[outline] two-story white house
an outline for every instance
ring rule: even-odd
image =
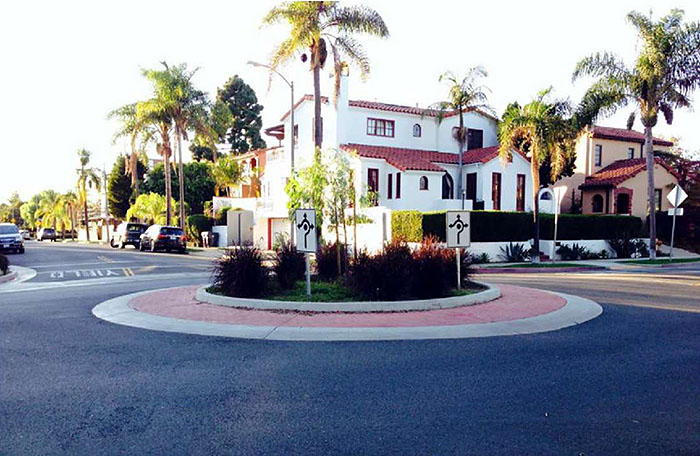
[[[505,162],[498,157],[497,118],[480,111],[464,112],[464,119],[468,132],[468,140],[463,155],[463,195],[457,195],[459,146],[452,133],[459,125],[458,115],[446,115],[440,120],[437,113],[416,107],[396,105],[372,101],[350,100],[348,94],[348,76],[342,76],[337,104],[322,96],[323,150],[330,148],[352,153],[350,159],[355,171],[357,193],[370,189],[378,194],[376,205],[391,209],[430,211],[461,208],[463,196],[465,209],[517,211],[531,211],[532,187],[529,161],[515,149],[511,161]],[[263,248],[270,247],[276,234],[289,231],[287,199],[284,189],[290,175],[291,163],[291,131],[295,138],[294,156],[296,170],[308,166],[313,158],[313,95],[304,95],[294,106],[295,126],[291,125],[290,111],[284,114],[280,124],[267,129],[265,133],[278,139],[282,147],[269,150],[264,160],[265,166],[260,177],[260,195],[255,204],[255,240]],[[233,204],[248,208],[251,204]]]

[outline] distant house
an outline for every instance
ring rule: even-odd
[[[459,146],[453,134],[459,123],[458,115],[447,114],[440,122],[437,113],[420,108],[372,101],[350,100],[348,96],[348,76],[342,76],[337,104],[322,96],[323,149],[333,148],[348,153],[356,176],[355,186],[359,195],[369,189],[377,194],[376,204],[387,209],[441,210],[461,208],[464,196],[466,209],[531,211],[532,185],[528,159],[514,149],[512,160],[504,162],[498,157],[497,126],[499,120],[485,112],[473,111],[463,113],[469,137],[463,151],[463,195],[457,193]],[[265,164],[260,174],[260,197],[255,201],[256,242],[263,247],[270,247],[277,233],[289,231],[287,196],[284,190],[290,174],[291,131],[295,139],[295,168],[299,169],[309,165],[313,156],[313,95],[305,95],[294,104],[295,126],[290,125],[290,112],[283,114],[280,124],[267,128],[265,132],[279,141],[280,147],[251,152],[258,156],[264,152]],[[253,207],[240,200],[234,204],[240,207]],[[240,160],[249,160],[247,155]]]
[[[646,161],[644,151],[644,134],[633,130],[599,126],[593,126],[580,137],[576,147],[575,174],[557,182],[554,187],[567,186],[567,195],[562,202],[562,212],[568,212],[573,205],[580,205],[582,214],[628,214],[644,218],[648,215]],[[657,210],[667,210],[670,206],[665,197],[674,185],[678,183],[678,177],[674,170],[660,158],[655,158],[654,174]],[[666,152],[673,146],[672,142],[658,138],[653,138],[654,150]]]

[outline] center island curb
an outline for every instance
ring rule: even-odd
[[[108,300],[94,307],[91,312],[98,318],[112,323],[150,330],[208,336],[281,341],[377,341],[451,339],[522,335],[553,331],[580,324],[595,318],[602,314],[602,307],[593,301],[576,296],[555,292],[544,292],[563,298],[566,302],[564,306],[552,312],[523,319],[443,326],[369,327],[341,327],[271,326],[220,323],[192,320],[155,315],[134,309],[129,304],[133,299],[146,294],[171,289],[167,288],[129,294]]]

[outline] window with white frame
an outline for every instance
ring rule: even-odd
[[[422,129],[420,125],[421,124],[414,124],[413,129],[413,136],[416,137],[421,137],[422,135]]]
[[[597,166],[601,166],[602,160],[602,145],[595,145],[594,154],[594,165]]]

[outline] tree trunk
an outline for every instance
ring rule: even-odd
[[[534,233],[533,252],[531,256],[531,261],[534,263],[540,263],[540,249],[539,242],[540,238],[539,225],[539,198],[538,196],[540,184],[539,177],[539,164],[535,156],[535,152],[533,151],[531,159],[531,171],[533,182],[533,206],[534,228]]]
[[[357,220],[357,210],[356,212],[357,201],[354,201],[353,204],[353,257],[356,262],[357,258],[357,223],[356,218]]]
[[[181,141],[182,133],[178,125],[175,126],[176,132],[178,151],[178,167],[179,189],[179,215],[180,213],[179,222],[180,227],[185,233],[185,218],[184,195],[185,195],[184,182],[183,164],[182,155],[182,146]]]
[[[320,65],[318,62],[313,69],[314,100],[314,144],[317,149],[320,150],[322,146],[323,137],[322,130],[321,105],[320,76]],[[291,133],[293,136],[293,130]]]
[[[458,199],[462,199],[462,189],[463,159],[464,141],[463,130],[464,126],[463,115],[460,108],[460,117],[458,137],[459,150],[458,161],[458,171],[459,173],[457,181],[457,193],[453,196]]]
[[[655,192],[654,169],[654,164],[652,126],[645,126],[645,147],[648,188],[649,216],[649,251],[651,259],[656,259],[656,221]]]
[[[172,212],[171,201],[172,196],[171,193],[171,177],[170,162],[169,158],[170,152],[169,145],[164,147],[164,162],[165,184],[166,211],[166,225],[171,225]]]
[[[339,229],[338,210],[337,201],[334,201],[334,210],[333,208],[335,220],[336,244],[336,254],[337,268],[338,276],[342,276],[341,255],[341,250],[339,236]]]
[[[89,244],[90,241],[89,227],[88,220],[88,212],[87,199],[87,195],[85,189],[83,189],[83,194],[85,195],[84,202],[84,220],[86,231],[86,239]]]
[[[343,208],[342,211],[342,221],[344,233],[344,243],[343,247],[345,252],[345,262],[344,260],[345,271],[347,272],[348,270],[347,265],[348,267],[348,261],[347,248],[348,244],[347,239],[347,226],[345,218],[345,208]]]

